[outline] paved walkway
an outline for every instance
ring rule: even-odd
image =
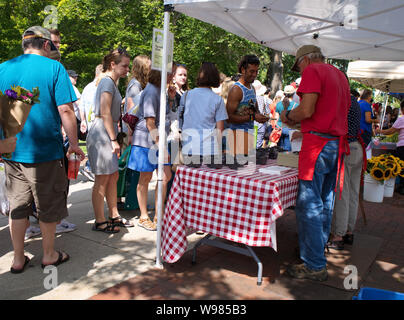
[[[344,268],[348,265],[355,266],[359,274],[358,287],[367,286],[404,292],[404,197],[396,193],[393,198],[385,198],[382,204],[364,202],[368,224],[364,225],[362,217],[359,213],[354,246],[348,247],[344,251],[328,255],[330,275],[329,280],[323,283],[302,280],[296,281],[284,275],[285,266],[296,259],[297,236],[294,212],[288,209],[277,222],[278,253],[268,248],[255,248],[256,253],[264,263],[263,282],[261,286],[256,286],[257,265],[251,258],[208,246],[198,248],[197,265],[191,265],[191,251],[188,251],[176,264],[165,264],[163,269],[155,268],[155,249],[156,233],[147,231],[137,226],[113,235],[90,231],[93,221],[91,198],[92,183],[80,175],[78,180],[71,186],[68,202],[70,216],[67,220],[77,225],[77,231],[57,235],[56,246],[72,255],[70,261],[58,267],[56,281],[51,282],[50,274],[45,274],[41,268],[41,238],[37,237],[26,241],[26,253],[32,260],[26,271],[19,275],[10,274],[9,270],[12,260],[12,249],[7,218],[0,216],[0,299],[148,299],[316,299],[351,299],[357,290],[345,290],[344,285]],[[120,213],[136,223],[139,215],[138,210]],[[149,204],[153,205],[155,179],[149,189]],[[189,238],[191,246],[203,236],[193,235]]]

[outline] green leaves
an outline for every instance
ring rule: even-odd
[[[43,25],[49,14],[45,12],[46,6],[51,5],[57,7],[58,28],[61,33],[61,45],[62,63],[66,68],[75,70],[79,75],[77,87],[82,90],[87,84],[93,80],[95,67],[102,62],[102,58],[111,49],[115,48],[120,44],[125,47],[133,58],[137,55],[144,54],[151,56],[153,27],[163,28],[164,14],[163,0],[10,0],[0,0],[0,63],[22,54],[21,45],[21,35],[26,28],[35,25]],[[260,58],[261,64],[258,79],[267,85],[272,80],[267,78],[268,70],[270,63],[270,50],[258,44],[248,41],[214,26],[189,17],[177,12],[172,12],[170,30],[175,35],[174,52],[174,61],[188,65],[189,84],[191,88],[195,86],[195,81],[200,65],[203,61],[215,62],[220,71],[229,76],[236,74],[238,63],[242,56],[246,54],[255,54]],[[301,75],[290,71],[294,60],[293,56],[284,54],[282,59],[283,67],[283,86],[292,82]],[[121,81],[120,89],[123,94],[127,81]]]

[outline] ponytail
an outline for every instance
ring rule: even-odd
[[[289,97],[286,97],[286,95],[282,101],[283,107],[284,105],[284,110],[287,110],[290,104],[290,102]]]

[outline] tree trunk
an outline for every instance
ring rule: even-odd
[[[270,57],[271,63],[270,61],[269,68],[267,74],[266,84],[267,86],[268,84],[271,89],[271,98],[273,98],[278,90],[282,90],[283,75],[282,52],[283,51],[279,51],[272,49],[268,49]]]

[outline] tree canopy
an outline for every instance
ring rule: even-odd
[[[53,24],[61,33],[62,44],[61,46],[62,62],[66,68],[75,70],[79,75],[77,86],[81,89],[93,79],[96,65],[101,63],[103,57],[110,50],[120,45],[126,48],[132,58],[140,54],[151,55],[153,27],[163,28],[163,0],[47,0],[0,0],[0,63],[17,56],[21,54],[21,35],[29,26],[38,25]],[[171,15],[170,31],[175,34],[174,47],[174,60],[179,63],[186,64],[188,69],[190,86],[194,87],[197,72],[202,61],[214,62],[220,71],[229,76],[236,74],[238,62],[244,54],[255,54],[260,58],[261,64],[258,79],[268,86],[271,82],[267,75],[271,60],[271,50],[258,44],[248,41],[214,26],[176,12]],[[282,53],[283,74],[281,76],[284,85],[289,84],[299,77],[297,73],[290,71],[295,57]],[[331,61],[346,70],[348,61]],[[121,81],[121,90],[127,84]]]

